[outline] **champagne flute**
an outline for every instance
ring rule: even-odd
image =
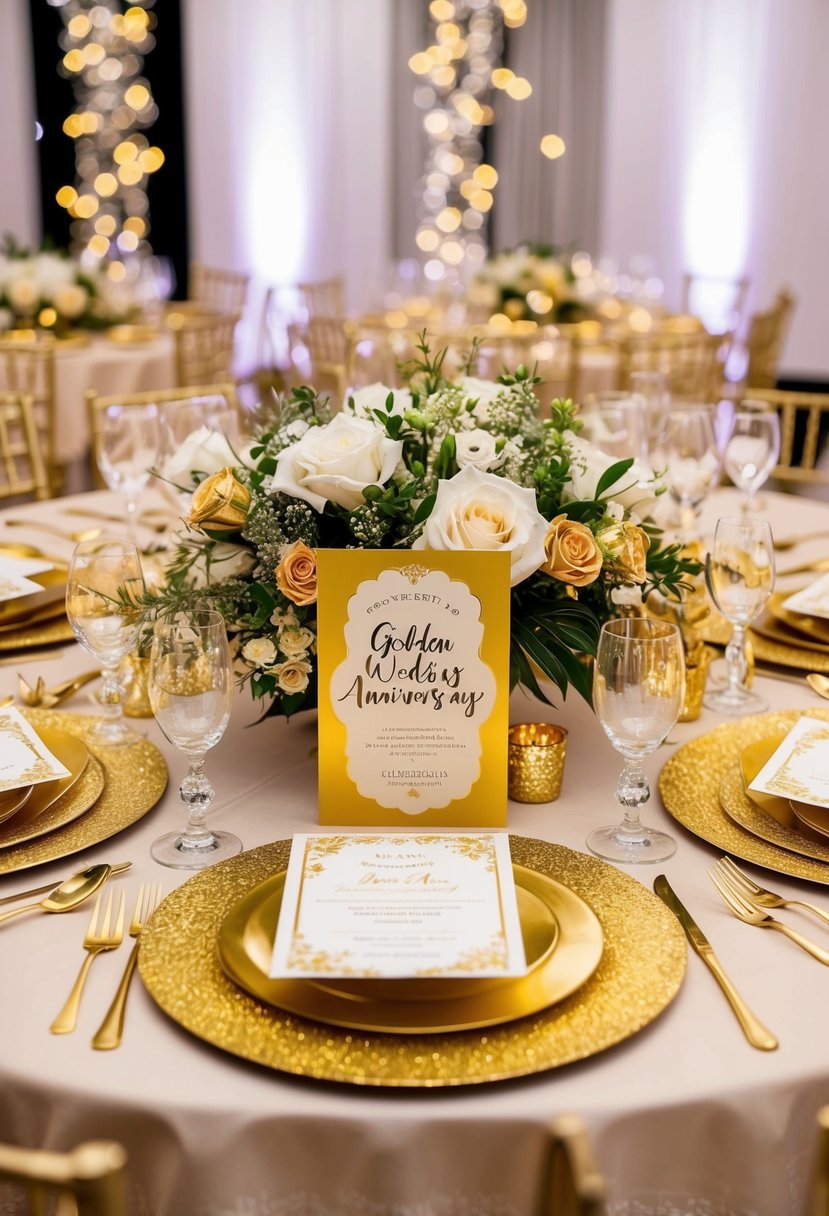
[[[702,404],[671,409],[667,424],[665,436],[666,479],[671,496],[678,505],[680,521],[680,538],[685,544],[695,540],[697,508],[719,480],[721,465],[711,410]]]
[[[134,648],[141,617],[138,602],[145,589],[139,555],[134,543],[123,541],[92,540],[77,544],[72,557],[67,578],[66,607],[67,617],[79,644],[100,662],[103,674],[101,699],[105,707],[105,715],[93,732],[93,742],[109,747],[131,745],[141,737],[125,725],[122,714],[121,689],[117,674],[119,663]]]
[[[204,773],[205,753],[222,739],[229,720],[233,693],[233,669],[224,620],[218,612],[199,608],[155,621],[149,668],[148,693],[156,721],[169,741],[187,756],[190,766],[180,786],[179,795],[189,812],[185,831],[165,833],[152,844],[151,853],[156,862],[175,868],[198,869],[238,853],[242,846],[238,836],[213,830],[205,823],[205,814],[216,793]]]
[[[745,632],[748,625],[764,607],[773,590],[775,571],[772,531],[768,522],[754,517],[724,517],[717,521],[712,549],[706,560],[706,583],[712,600],[721,613],[733,626],[732,637],[726,649],[728,683],[724,688],[710,693],[703,699],[706,706],[722,713],[739,715],[761,712],[767,708],[766,701],[746,688],[747,665],[745,643]]]
[[[99,469],[109,489],[123,493],[126,500],[127,523],[132,542],[138,545],[135,525],[138,495],[147,483],[151,470],[158,460],[160,443],[160,431],[158,410],[155,404],[128,406],[112,404],[104,410],[96,447]]]
[[[658,749],[678,719],[684,699],[685,668],[682,640],[678,626],[667,622],[636,618],[611,619],[602,626],[594,668],[593,695],[595,713],[614,748],[626,759],[615,793],[624,810],[624,822],[592,831],[587,838],[588,848],[600,857],[623,864],[662,861],[675,853],[676,842],[669,834],[642,825],[638,810],[650,797],[649,781],[642,767],[642,758]]]
[[[666,374],[661,371],[642,371],[630,372],[630,386],[632,394],[642,402],[645,416],[645,423],[648,464],[658,463],[658,457],[663,448],[671,401],[671,395]]]
[[[733,482],[744,494],[742,509],[744,513],[751,514],[758,506],[757,491],[767,480],[779,457],[781,440],[779,416],[775,410],[767,408],[763,402],[744,401],[734,416],[732,429],[724,451],[724,468]]]

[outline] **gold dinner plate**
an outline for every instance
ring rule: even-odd
[[[62,798],[82,777],[90,761],[90,754],[82,739],[58,729],[41,725],[36,727],[37,733],[49,750],[69,771],[69,776],[35,786],[26,804],[12,821],[0,827],[0,850],[43,835],[77,817],[90,807],[103,788],[103,777],[87,784],[86,798],[70,800]]]
[[[787,799],[759,791],[750,789],[750,785],[771,757],[785,736],[785,732],[772,735],[748,745],[740,753],[740,771],[746,796],[760,809],[786,827],[791,828],[795,826],[794,816]]]
[[[34,786],[28,785],[0,793],[0,825],[17,813],[31,796]]]
[[[124,324],[111,327],[106,331],[108,339],[117,344],[127,344],[146,343],[154,341],[159,335],[158,329],[150,325],[132,324]]]
[[[790,629],[807,637],[812,640],[829,645],[829,620],[814,616],[789,610],[784,606],[785,602],[794,591],[774,592],[768,601],[767,608],[772,616]]]
[[[807,648],[807,643],[805,639],[796,643],[774,639],[756,631],[753,626],[748,631],[747,636],[752,648],[755,660],[803,671],[817,671],[829,675],[829,653]],[[713,645],[726,646],[732,634],[732,625],[715,610],[702,623],[699,629],[702,640]]]
[[[38,620],[63,614],[65,610],[65,591],[67,575],[66,567],[52,569],[26,577],[40,585],[43,590],[0,603],[0,629],[15,628]]]
[[[779,644],[829,656],[829,644],[808,638],[794,630],[780,623],[771,614],[766,614],[751,625],[752,632],[768,640]]]
[[[138,966],[148,992],[168,1016],[191,1033],[222,1050],[265,1067],[297,1075],[364,1086],[437,1087],[483,1083],[538,1073],[595,1055],[640,1031],[662,1012],[677,993],[684,974],[687,954],[685,939],[677,920],[642,882],[596,858],[540,840],[510,836],[513,861],[564,886],[590,906],[601,924],[606,946],[596,971],[575,993],[527,1017],[484,1029],[437,1033],[356,1032],[273,1008],[249,995],[225,974],[216,945],[223,921],[244,896],[287,866],[291,841],[281,841],[246,852],[202,871],[170,894],[161,904],[143,934]],[[562,937],[552,959],[564,948],[565,927],[562,919]]]
[[[74,641],[75,637],[71,625],[63,614],[59,617],[29,624],[21,624],[13,630],[0,632],[0,652],[12,652],[20,650],[34,649],[68,641]]]
[[[659,789],[664,805],[673,818],[691,833],[733,856],[790,876],[829,885],[829,865],[810,856],[800,855],[753,834],[734,821],[725,811],[720,801],[720,787],[726,774],[732,771],[741,783],[736,763],[746,746],[786,733],[803,714],[829,721],[829,710],[811,709],[801,711],[791,710],[752,716],[724,724],[678,748],[662,768],[659,779]]]
[[[570,995],[587,980],[602,959],[603,933],[595,915],[584,901],[554,879],[515,867],[516,889],[530,967],[526,975],[498,980],[405,979],[392,981],[329,979],[271,979],[268,975],[276,926],[282,901],[285,873],[279,874],[241,900],[222,925],[218,939],[219,957],[226,971],[241,987],[266,1003],[313,1020],[357,1030],[402,1033],[445,1033],[486,1027],[528,1016]]]
[[[825,865],[829,864],[829,841],[823,841],[810,832],[801,828],[795,815],[787,804],[788,817],[785,822],[770,813],[753,800],[754,792],[745,791],[742,774],[739,767],[735,765],[723,776],[720,786],[720,800],[723,810],[734,822],[756,837],[794,853],[821,862]]]
[[[40,709],[26,709],[23,714],[40,735],[43,728],[53,728],[78,738],[87,746],[90,756],[87,766],[78,781],[43,814],[43,821],[54,814],[68,814],[67,820],[39,837],[0,849],[0,874],[15,872],[71,855],[107,839],[138,821],[156,805],[164,792],[168,778],[166,763],[160,751],[145,738],[130,747],[100,748],[90,737],[99,719],[95,716]]]

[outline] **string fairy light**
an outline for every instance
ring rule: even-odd
[[[418,185],[420,196],[415,242],[425,258],[424,275],[435,283],[486,260],[486,215],[492,207],[499,175],[493,166],[483,162],[483,130],[495,121],[496,114],[491,102],[494,89],[502,89],[515,101],[525,100],[533,92],[529,81],[500,66],[504,26],[517,29],[527,18],[526,0],[432,0],[429,7],[433,39],[431,46],[411,56],[408,65],[417,78],[414,94],[415,104],[422,109],[427,148],[424,171]]]
[[[126,7],[116,0],[48,0],[53,7],[60,8],[64,26],[58,41],[63,55],[57,70],[72,81],[76,105],[64,122],[63,131],[74,143],[76,178],[74,184],[61,186],[56,195],[57,202],[70,213],[73,251],[92,259],[106,260],[108,278],[117,283],[126,278],[125,255],[148,251],[149,209],[146,182],[165,162],[164,152],[144,135],[159,114],[148,80],[142,75],[145,56],[155,47],[155,16],[150,10],[155,0],[144,0]]]

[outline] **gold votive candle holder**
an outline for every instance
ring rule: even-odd
[[[697,720],[700,715],[707,677],[709,665],[714,653],[710,647],[700,646],[695,657],[696,661],[686,663],[685,693],[682,710],[679,716],[679,722],[688,722]]]
[[[136,718],[153,718],[153,712],[149,699],[148,691],[149,657],[131,653],[122,660],[119,670],[119,675],[123,690],[122,708],[126,716]]]
[[[557,799],[560,792],[566,756],[567,731],[560,726],[544,723],[519,723],[510,727],[508,734],[508,794],[511,800],[528,803],[547,803]]]

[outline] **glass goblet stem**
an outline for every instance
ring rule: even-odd
[[[205,757],[203,752],[200,756],[191,756],[188,770],[180,785],[179,794],[182,801],[188,809],[188,825],[182,833],[179,847],[183,850],[209,848],[215,846],[215,836],[205,823],[205,815],[215,795],[215,791],[205,772]]]
[[[138,503],[133,493],[126,496],[126,515],[128,532],[132,542],[140,553],[140,548],[136,526]]]
[[[621,833],[628,833],[632,836],[641,835],[642,827],[638,811],[650,798],[650,787],[640,760],[626,756],[624,767],[619,777],[616,789],[616,798],[624,809],[624,823],[619,829]]]
[[[747,675],[746,640],[746,631],[744,625],[735,622],[731,638],[726,648],[725,655],[727,663],[728,685],[728,691],[735,697],[739,697],[741,691],[745,686]]]
[[[103,707],[103,712],[98,730],[102,739],[118,742],[127,731],[123,720],[122,699],[122,689],[118,673],[119,663],[102,663],[102,685],[100,693],[100,701]]]

